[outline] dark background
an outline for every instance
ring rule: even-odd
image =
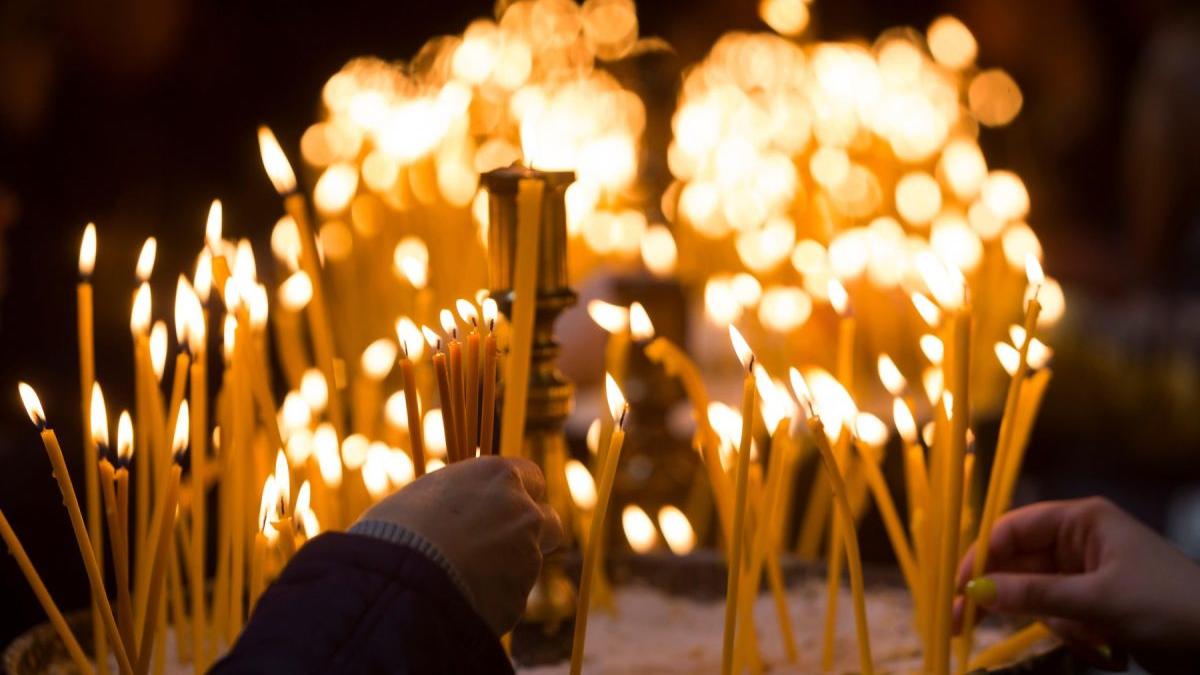
[[[269,122],[293,158],[302,129],[317,118],[320,87],[347,59],[364,54],[404,60],[435,34],[460,33],[471,19],[490,13],[487,1],[193,2],[174,0],[10,0],[0,3],[0,421],[0,502],[61,607],[78,607],[86,602],[86,584],[40,442],[18,404],[15,381],[26,378],[37,388],[76,468],[79,411],[73,286],[79,237],[88,220],[99,225],[100,259],[96,272],[98,377],[107,384],[110,412],[131,403],[120,395],[132,371],[127,325],[135,255],[146,235],[160,238],[158,270],[188,269],[202,238],[205,212],[214,195],[224,200],[226,232],[263,242],[280,208],[259,164],[254,128]],[[1183,539],[1194,520],[1184,507],[1200,463],[1178,418],[1156,416],[1196,391],[1188,306],[1196,259],[1190,252],[1196,214],[1200,129],[1200,33],[1193,11],[1171,2],[1056,0],[980,0],[976,2],[816,0],[813,30],[821,39],[867,38],[898,24],[922,29],[947,10],[962,18],[980,40],[980,64],[1007,68],[1025,92],[1024,110],[1013,126],[982,137],[990,165],[1018,170],[1034,198],[1030,220],[1046,244],[1049,270],[1083,300],[1072,324],[1082,353],[1099,341],[1132,364],[1096,384],[1138,394],[1118,407],[1125,417],[1100,415],[1094,387],[1061,385],[1095,376],[1087,357],[1063,358],[1031,456],[1025,499],[1103,492]],[[762,30],[753,2],[642,0],[638,8],[643,34],[663,37],[676,53],[651,57],[659,89],[648,103],[651,127],[669,120],[681,66],[698,61],[719,35],[731,29]],[[9,556],[0,556],[0,646],[43,616]],[[173,275],[158,273],[155,288],[159,306],[172,296]],[[1169,386],[1148,375],[1136,390],[1121,384],[1146,371],[1163,374]]]

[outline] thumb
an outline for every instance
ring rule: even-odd
[[[980,606],[999,614],[1025,616],[1032,615],[1070,619],[1086,622],[1095,619],[1095,607],[1098,597],[1089,575],[1028,574],[1024,573],[995,573],[972,581],[969,585],[968,592]]]

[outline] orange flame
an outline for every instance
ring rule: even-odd
[[[296,190],[296,177],[288,160],[272,131],[267,126],[260,126],[258,130],[258,138],[262,162],[270,180],[277,192],[281,195],[288,195]]]

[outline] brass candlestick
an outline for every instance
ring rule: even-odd
[[[501,311],[511,318],[517,230],[517,192],[521,179],[536,179],[544,182],[540,217],[536,303],[523,447],[524,454],[542,467],[547,479],[547,498],[564,522],[569,522],[571,511],[564,470],[567,452],[564,424],[571,409],[574,387],[555,366],[561,348],[554,335],[554,324],[561,313],[576,302],[578,295],[568,286],[565,190],[575,179],[574,172],[544,172],[515,165],[486,173],[481,177],[489,197],[489,287]],[[546,564],[527,606],[526,619],[544,624],[548,631],[553,631],[561,621],[574,615],[574,589],[560,565]]]

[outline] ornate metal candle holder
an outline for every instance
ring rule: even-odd
[[[566,523],[570,516],[570,497],[563,477],[567,451],[564,424],[572,405],[574,387],[555,366],[561,348],[554,335],[554,324],[561,313],[576,302],[578,295],[568,286],[565,190],[575,179],[574,172],[543,172],[515,165],[486,173],[481,177],[489,197],[489,291],[507,317],[511,318],[518,219],[517,196],[520,180],[536,179],[544,182],[540,216],[535,315],[523,446],[525,455],[542,466],[547,477],[547,498]],[[553,630],[560,621],[574,615],[574,589],[559,565],[547,564],[530,600],[526,615],[529,620],[545,624],[547,630]]]

